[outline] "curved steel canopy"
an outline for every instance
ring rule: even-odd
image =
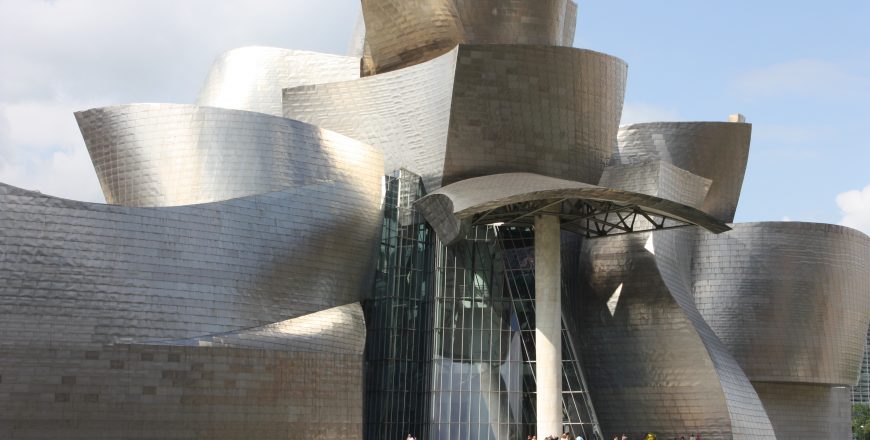
[[[644,194],[592,185],[529,173],[507,173],[469,179],[446,186],[417,201],[416,205],[443,241],[451,243],[460,237],[464,227],[491,224],[530,226],[534,223],[534,215],[543,213],[560,216],[563,229],[575,232],[590,238],[667,229],[695,225],[717,234],[731,230],[726,224],[699,210],[676,202]]]

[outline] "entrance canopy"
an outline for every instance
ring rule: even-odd
[[[644,194],[592,185],[528,173],[507,173],[467,179],[441,188],[416,202],[417,207],[442,240],[450,243],[463,236],[463,229],[471,226],[494,224],[533,226],[535,214],[559,215],[562,229],[593,238],[629,233],[643,232],[695,225],[717,234],[731,230],[726,224],[699,210],[676,202]]]

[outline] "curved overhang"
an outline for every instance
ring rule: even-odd
[[[658,160],[665,161],[694,174],[711,180],[712,184],[701,210],[725,222],[732,222],[737,208],[749,154],[752,126],[745,123],[717,122],[657,122],[636,124],[620,127],[618,137],[618,151],[615,157],[620,163],[625,164]]]
[[[507,173],[469,179],[446,186],[417,201],[416,205],[443,242],[451,243],[462,236],[463,225],[488,224],[526,225],[533,224],[534,213],[547,213],[560,215],[563,229],[580,233],[588,237],[599,237],[617,234],[667,229],[694,224],[716,234],[730,230],[727,225],[694,208],[650,195],[592,185],[528,173]]]
[[[804,383],[846,386],[855,384],[860,371],[870,316],[870,296],[866,293],[870,282],[870,237],[858,231],[838,225],[791,222],[764,222],[732,225],[733,231],[719,235],[699,233],[693,268],[695,302],[704,318],[740,364],[752,381]]]
[[[278,116],[282,116],[282,89],[304,85],[315,84],[356,79],[360,77],[360,63],[359,58],[271,47],[251,46],[231,50],[222,54],[215,60],[198,96],[196,105],[252,111]]]
[[[298,87],[284,91],[284,116],[331,130],[383,149],[386,157],[386,172],[405,168],[421,176],[428,191],[469,178],[508,172],[528,172],[597,185],[615,147],[627,76],[627,64],[618,58],[592,51],[563,47],[519,45],[461,45],[445,55],[415,66],[353,81]],[[518,83],[515,78],[522,78],[533,87]]]
[[[577,5],[571,0],[514,0],[507,2],[500,0],[362,0],[362,8],[367,32],[365,42],[371,53],[371,73],[383,73],[419,64],[440,56],[460,44],[522,44],[556,46],[569,46],[573,44],[576,25]]]
[[[363,195],[376,207],[381,193],[379,187],[383,174],[383,156],[380,150],[340,134],[301,122],[256,112],[178,104],[131,104],[80,111],[75,114],[108,204],[141,207],[177,206],[206,203],[278,191],[323,182],[346,182],[366,190]]]

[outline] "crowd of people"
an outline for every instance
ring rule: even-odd
[[[544,440],[586,440],[581,434],[574,437],[568,432],[564,432],[561,436],[551,435],[544,438]],[[679,440],[701,440],[701,436],[693,433],[687,439],[685,436],[681,436]],[[649,433],[644,436],[642,433],[640,437],[644,440],[658,440],[654,433]],[[630,440],[628,435],[622,434],[621,436],[617,435],[613,435],[613,440]],[[417,440],[413,434],[409,433],[406,440]],[[537,435],[529,435],[526,440],[537,440]],[[598,440],[597,436],[593,435],[594,438],[588,440]],[[673,440],[677,440],[675,436]]]
[[[573,438],[570,433],[566,432],[558,437],[555,435],[548,436],[543,440],[586,440],[581,434]],[[643,440],[658,440],[656,435],[653,433],[649,433],[645,435],[641,434],[640,438]],[[628,435],[622,434],[621,436],[617,435],[613,435],[613,440],[630,440]],[[701,436],[693,433],[688,438],[688,440],[701,440]],[[536,435],[529,435],[526,440],[537,440]],[[687,440],[686,436],[681,436],[678,440]],[[598,440],[596,435],[594,438],[588,440]],[[677,440],[676,436],[673,440]]]

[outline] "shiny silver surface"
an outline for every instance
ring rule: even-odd
[[[851,438],[851,409],[847,388],[804,384],[753,382],[766,408],[775,429],[778,439],[793,440],[810,440],[821,439],[842,440]]]
[[[694,208],[669,200],[640,193],[591,185],[528,173],[506,173],[470,179],[441,188],[418,201],[416,205],[442,240],[449,243],[461,234],[464,222],[476,215],[509,205],[514,205],[528,202],[569,200],[573,199],[609,202],[623,206],[635,206],[649,213],[659,215],[685,223],[698,225],[717,233],[727,231],[728,227]],[[639,226],[637,231],[648,230]]]
[[[262,326],[358,301],[371,282],[374,264],[371,256],[380,234],[379,206],[366,197],[365,191],[381,192],[379,179],[365,187],[335,182],[317,184],[217,203],[171,208],[135,208],[68,201],[0,185],[0,216],[2,223],[0,273],[0,306],[4,311],[0,331],[11,340],[51,341],[55,343],[105,343],[189,338]]]
[[[700,209],[724,222],[733,222],[748,160],[752,125],[743,123],[713,122],[663,122],[630,125],[621,127],[619,131],[618,153],[614,156],[618,163],[633,163],[651,160],[663,160],[694,174],[713,180],[707,199]]]
[[[411,66],[430,60],[447,52],[459,44],[527,44],[547,46],[569,46],[573,45],[577,8],[573,1],[565,0],[362,0],[363,11],[367,31],[366,42],[372,53],[372,73],[381,73]]]
[[[272,193],[207,204],[167,208],[135,208],[68,201],[0,185],[0,308],[3,312],[0,329],[0,438],[127,438],[131,436],[179,440],[192,438],[231,439],[251,435],[272,438],[286,437],[299,430],[316,432],[324,426],[348,438],[360,438],[362,430],[362,350],[365,328],[357,301],[370,286],[373,267],[372,250],[380,234],[379,204],[364,192],[380,193],[380,178],[363,185],[335,182],[316,183]]]
[[[360,303],[354,302],[349,304],[305,315],[295,318],[255,328],[247,328],[230,332],[213,334],[186,339],[158,341],[151,341],[147,345],[159,345],[263,349],[293,352],[315,352],[342,353],[363,355],[366,327]]]
[[[300,87],[284,91],[284,116],[338,132],[384,149],[387,169],[406,168],[422,176],[428,191],[468,178],[507,172],[529,172],[593,184],[598,183],[606,161],[615,147],[628,67],[622,60],[596,52],[560,47],[494,45],[463,45],[443,56],[409,68],[348,82]]]
[[[284,90],[284,116],[337,132],[384,150],[385,169],[387,173],[404,168],[422,177],[426,188],[430,190],[441,186],[445,158],[458,49],[431,61],[396,71],[346,82],[308,86]]]
[[[360,62],[358,58],[270,47],[253,46],[230,50],[222,54],[216,59],[200,92],[196,104],[200,106],[218,107],[258,112],[278,116],[282,116],[282,89],[304,85],[350,80],[360,77]]]
[[[373,185],[382,179],[382,154],[376,149],[341,135],[300,122],[254,112],[176,104],[130,104],[89,110],[75,113],[107,202],[129,206],[176,206],[225,200],[329,181],[344,182],[361,188],[360,195],[372,206],[379,206],[381,194]]]
[[[694,432],[706,439],[775,439],[774,432],[761,401],[746,376],[703,319],[695,306],[690,288],[691,274],[691,246],[695,228],[613,237],[601,240],[586,241],[579,249],[580,280],[570,286],[566,296],[567,314],[575,317],[570,335],[581,349],[581,357],[602,430],[606,433],[652,431],[662,438],[685,436]],[[699,207],[705,198],[708,181],[664,162],[623,165],[607,171],[601,185],[635,191]]]
[[[842,226],[791,222],[734,224],[733,230],[724,235],[700,234],[693,266],[693,279],[695,300],[703,316],[752,381],[805,383],[850,386],[856,383],[862,362],[870,316],[870,236]]]

